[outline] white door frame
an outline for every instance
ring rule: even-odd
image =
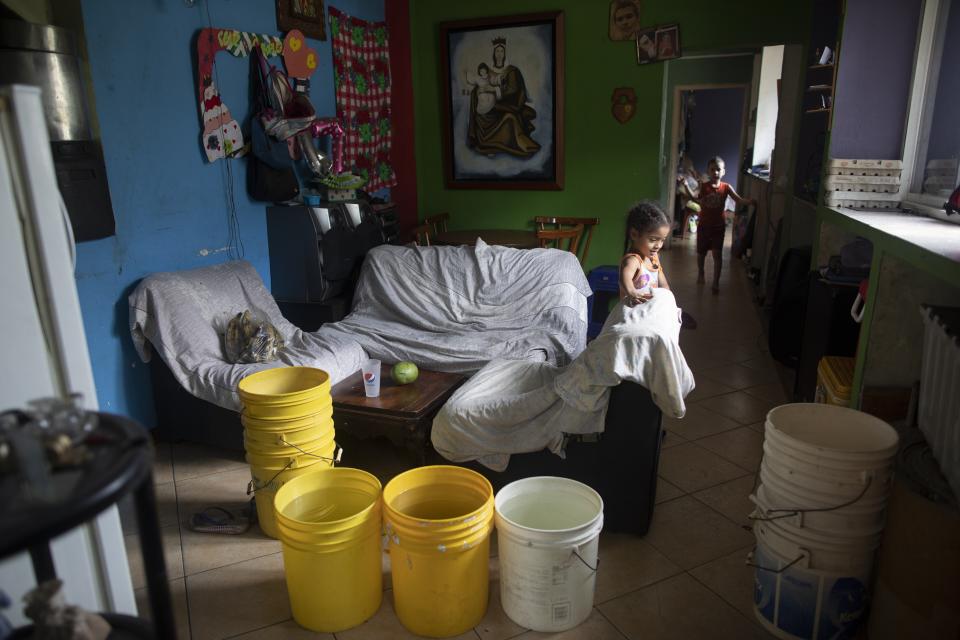
[[[667,210],[672,221],[674,215],[676,196],[676,184],[678,156],[676,143],[680,135],[680,100],[682,92],[715,89],[734,89],[739,88],[744,90],[744,98],[741,118],[740,151],[736,169],[739,173],[739,160],[743,157],[746,147],[746,139],[749,117],[750,90],[753,83],[698,83],[675,85],[673,93],[673,100],[672,121],[668,143],[670,148],[667,175]]]

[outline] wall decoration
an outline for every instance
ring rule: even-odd
[[[638,32],[642,30],[640,17],[641,7],[641,0],[614,0],[610,3],[609,26],[609,39],[616,41],[635,40]]]
[[[564,164],[564,69],[563,12],[546,13],[442,23],[440,27],[441,47],[445,182],[448,188],[509,189],[562,189]]]
[[[649,28],[645,28],[638,32],[636,41],[637,59],[638,64],[645,64],[677,58],[681,56],[679,25],[673,24]]]
[[[224,50],[237,57],[246,57],[254,46],[260,46],[265,56],[278,56],[284,47],[279,37],[217,28],[201,29],[197,37],[198,67],[198,94],[200,114],[203,126],[201,142],[209,162],[225,157],[238,157],[246,154],[247,148],[239,125],[221,99],[214,80],[214,59],[217,53]]]
[[[288,75],[293,78],[304,79],[309,78],[316,70],[318,63],[317,51],[307,45],[305,35],[300,31],[295,29],[288,32],[283,42],[283,58]]]
[[[335,93],[338,119],[344,130],[345,167],[367,181],[366,190],[370,192],[397,184],[391,160],[391,78],[386,22],[371,22],[355,18],[329,7],[330,29],[333,53]]]
[[[277,27],[279,31],[289,31],[295,29],[299,30],[308,37],[320,40],[326,40],[323,0],[276,0]]]
[[[627,87],[614,88],[612,99],[612,113],[615,119],[623,125],[634,116],[636,109],[637,96],[633,88]]]

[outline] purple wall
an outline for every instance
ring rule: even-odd
[[[951,3],[946,30],[946,37],[940,65],[940,73],[933,116],[928,159],[956,158],[960,149],[960,127],[957,120],[958,106],[960,102],[960,51],[960,2],[956,1]]]
[[[694,93],[696,103],[690,122],[690,134],[688,152],[698,171],[705,172],[709,159],[718,155],[726,161],[726,175],[724,180],[737,189],[740,171],[743,110],[745,93],[743,88],[697,90]]]
[[[847,0],[840,46],[840,63],[835,94],[830,156],[835,158],[901,159],[903,138],[922,0]]]

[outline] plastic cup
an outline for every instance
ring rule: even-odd
[[[378,397],[380,393],[380,373],[381,363],[379,359],[369,359],[363,363],[361,369],[366,397]]]

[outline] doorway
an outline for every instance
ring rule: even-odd
[[[725,180],[738,192],[742,161],[745,153],[750,84],[744,83],[706,84],[680,85],[674,87],[670,153],[667,178],[668,193],[667,202],[668,210],[676,225],[685,226],[686,220],[676,186],[678,174],[682,163],[686,162],[700,174],[705,174],[709,160],[716,156],[724,158],[726,166]]]

